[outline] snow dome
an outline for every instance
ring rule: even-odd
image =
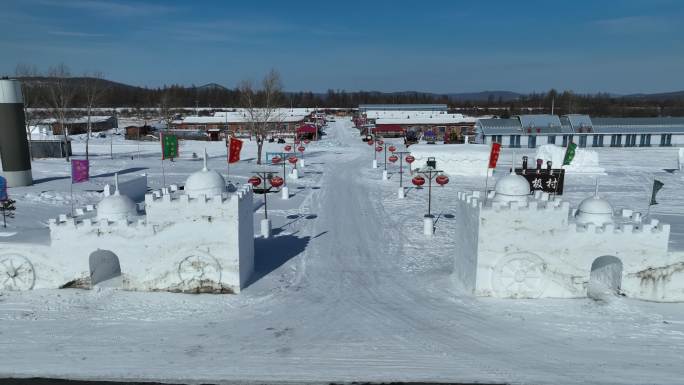
[[[137,208],[135,203],[128,196],[120,194],[118,186],[118,173],[115,177],[115,190],[114,194],[106,197],[97,205],[97,219],[100,220],[105,219],[111,221],[115,221],[123,219],[128,219],[137,215]]]
[[[212,196],[219,195],[226,191],[226,186],[225,179],[217,172],[213,170],[209,170],[207,166],[207,154],[205,149],[204,160],[204,165],[203,169],[190,175],[186,181],[184,189],[187,195],[193,198],[203,195],[210,197]]]
[[[526,203],[530,192],[530,187],[528,181],[523,176],[512,173],[498,180],[495,186],[495,195],[493,199],[494,202],[501,202],[505,203],[512,202],[517,202]]]
[[[599,226],[609,223],[612,223],[613,209],[610,203],[607,200],[600,198],[597,194],[582,201],[579,206],[575,218],[578,223],[583,224],[592,223]]]

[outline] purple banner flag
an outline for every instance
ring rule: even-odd
[[[72,183],[79,183],[84,182],[89,180],[89,160],[71,160],[72,176]]]

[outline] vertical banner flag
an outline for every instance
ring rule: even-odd
[[[496,168],[496,164],[497,164],[500,152],[501,144],[499,143],[493,143],[492,146],[489,159],[489,163],[488,168],[492,169]]]
[[[176,135],[163,134],[161,135],[162,149],[162,160],[169,158],[173,159],[178,157],[178,141]]]
[[[72,183],[79,183],[84,182],[89,180],[89,160],[75,160],[71,159],[71,173]]]
[[[239,161],[240,159],[240,154],[243,143],[242,140],[236,139],[232,137],[231,137],[229,141],[229,146],[228,144],[229,150],[228,163],[235,163]]]
[[[7,185],[6,179],[4,177],[0,176],[0,202],[8,200]]]
[[[659,203],[656,201],[656,197],[657,193],[661,190],[664,185],[664,183],[660,181],[654,179],[651,198],[650,205],[655,205]]]
[[[570,165],[575,155],[575,153],[577,145],[573,142],[572,142],[568,144],[568,145],[563,162],[563,165]]]

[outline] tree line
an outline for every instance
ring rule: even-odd
[[[684,116],[684,92],[668,96],[650,97],[621,97],[606,93],[580,94],[568,90],[562,91],[552,90],[504,98],[490,94],[487,99],[470,100],[452,95],[417,92],[389,93],[366,91],[329,90],[325,93],[303,92],[280,92],[276,101],[280,107],[354,108],[361,104],[446,104],[453,111],[475,116],[486,115],[507,116],[530,113],[554,113],[558,115],[573,113],[600,116],[634,117],[643,116]],[[214,84],[199,86],[184,86],[175,84],[154,88],[132,86],[107,80],[99,72],[88,72],[74,77],[64,64],[50,68],[46,73],[41,73],[33,66],[21,65],[17,67],[17,75],[31,94],[30,107],[55,108],[54,94],[50,91],[61,78],[71,91],[67,103],[73,108],[104,107],[159,108],[202,107],[206,108],[243,107],[246,99],[240,86],[229,88]],[[92,98],[92,93],[83,92],[88,89],[97,89],[96,98]]]

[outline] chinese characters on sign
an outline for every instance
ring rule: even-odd
[[[564,183],[564,169],[551,169],[553,170],[543,169],[539,170],[531,169],[516,168],[515,170],[516,174],[520,175],[526,178],[532,191],[541,191],[562,196]]]

